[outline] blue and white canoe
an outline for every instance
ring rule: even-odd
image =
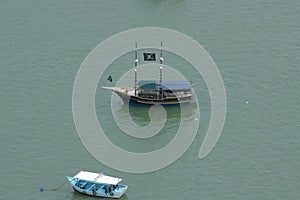
[[[96,173],[84,171],[80,171],[78,174],[73,177],[67,176],[67,178],[71,184],[74,190],[79,192],[83,194],[99,197],[119,198],[124,194],[126,193],[128,187],[127,185],[119,184],[122,180],[121,178],[118,178],[105,175],[102,173]]]

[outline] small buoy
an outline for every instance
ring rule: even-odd
[[[39,189],[41,192],[45,190],[43,189],[45,188],[41,187]]]
[[[247,101],[244,103],[248,104],[250,102]]]
[[[199,118],[195,118],[196,122],[198,119]]]

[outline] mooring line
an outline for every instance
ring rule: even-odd
[[[63,184],[56,188],[49,188],[51,189],[40,187],[40,191],[42,192],[43,191],[57,191],[63,187],[67,181],[66,179],[65,182]]]

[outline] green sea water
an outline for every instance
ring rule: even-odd
[[[300,5],[299,1],[227,1],[165,0],[143,1],[134,0],[122,1],[16,1],[0,0],[0,159],[0,199],[95,199],[75,193],[67,183],[57,191],[46,190],[58,187],[65,182],[65,175],[74,175],[80,170],[103,172],[107,174],[122,177],[129,188],[126,195],[122,199],[134,200],[141,199],[265,199],[298,199],[300,195],[300,139],[299,135],[300,103],[300,70],[299,66],[300,44]],[[197,77],[191,67],[185,67],[185,62],[169,55],[168,65],[172,66],[197,83],[195,90],[200,100],[201,118],[198,133],[190,148],[173,164],[158,171],[142,174],[133,174],[115,170],[103,164],[94,158],[81,143],[74,124],[72,110],[72,91],[76,74],[81,64],[90,51],[102,41],[119,32],[138,27],[162,27],[176,30],[188,35],[202,45],[211,56],[221,72],[227,94],[227,114],[225,124],[219,141],[210,154],[202,160],[198,159],[198,153],[210,121],[210,100],[206,85],[201,77]],[[178,127],[177,108],[168,108],[168,124],[160,134],[146,140],[131,138],[123,134],[113,122],[110,109],[110,92],[101,90],[98,86],[96,98],[97,117],[105,130],[109,139],[119,146],[130,151],[145,152],[161,148],[173,138]],[[125,63],[133,64],[130,54],[117,60],[106,74],[112,73],[117,79],[131,67],[121,70]],[[133,108],[129,111],[135,122],[142,126],[150,121],[147,108]],[[109,83],[102,76],[99,86]],[[44,187],[46,191],[40,192],[39,187]]]

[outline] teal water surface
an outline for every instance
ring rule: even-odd
[[[0,136],[1,162],[0,199],[94,199],[73,192],[72,188],[67,184],[57,191],[39,191],[40,186],[46,189],[56,188],[65,182],[65,175],[74,175],[80,170],[94,171],[122,177],[129,188],[124,200],[153,199],[298,199],[300,195],[300,158],[299,116],[300,104],[299,64],[300,46],[299,1],[226,1],[166,0],[144,1],[131,0],[127,1],[32,1],[1,0],[0,5],[0,113]],[[114,34],[133,28],[150,26],[169,28],[189,35],[204,47],[216,63],[223,77],[227,96],[227,113],[225,125],[221,137],[212,152],[203,160],[198,159],[198,153],[210,120],[210,101],[208,91],[202,78],[195,75],[191,67],[182,67],[181,72],[195,81],[201,112],[200,126],[196,138],[191,146],[180,159],[171,165],[161,170],[144,174],[134,174],[117,171],[106,166],[94,158],[81,143],[74,125],[72,110],[72,91],[76,73],[84,59],[97,44]],[[96,109],[99,121],[108,132],[108,137],[118,145],[131,151],[144,152],[163,147],[172,137],[178,126],[177,109],[171,107],[168,111],[168,127],[161,133],[148,140],[134,139],[122,134],[112,121],[109,108],[109,98],[101,99],[102,94],[110,95],[109,91],[102,91],[98,88],[96,98]],[[144,125],[150,120],[145,109],[132,108],[131,113],[137,124]],[[120,77],[123,72],[113,70],[114,76]],[[100,81],[99,85],[106,83],[104,77]],[[167,65],[172,66],[172,59]],[[121,137],[119,141],[115,134]]]

